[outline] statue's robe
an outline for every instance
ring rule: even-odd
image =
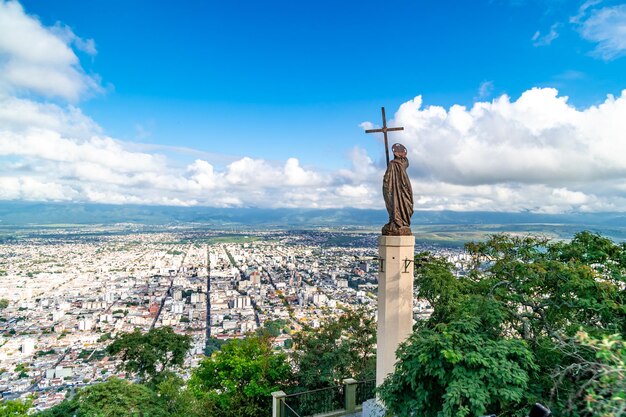
[[[411,235],[410,222],[413,211],[413,196],[411,183],[408,176],[407,171],[409,163],[406,157],[397,157],[389,163],[383,179],[383,194],[387,210],[389,214],[389,223],[383,227],[383,235]]]

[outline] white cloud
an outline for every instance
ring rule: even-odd
[[[559,33],[557,31],[560,25],[559,23],[554,23],[550,28],[549,33],[542,35],[540,31],[536,31],[532,38],[533,45],[537,47],[550,45],[553,41],[559,37]]]
[[[593,56],[607,61],[621,57],[626,55],[626,5],[609,6],[591,11],[587,17],[586,13],[589,6],[576,16],[570,20],[579,25],[579,30],[582,37],[588,41],[596,43],[596,47],[592,52]]]
[[[78,109],[72,106],[63,107],[55,104],[37,102],[22,98],[0,98],[0,173],[2,190],[0,199],[102,202],[125,204],[146,204],[234,206],[295,207],[312,205],[316,207],[336,207],[345,205],[345,201],[340,199],[328,174],[303,167],[297,158],[289,158],[283,163],[242,156],[220,170],[204,159],[198,159],[182,167],[176,162],[161,154],[138,149],[136,145],[103,135],[100,127]],[[348,175],[340,180],[343,184],[367,180],[360,170],[357,175]]]
[[[489,97],[492,93],[494,89],[494,85],[493,81],[485,81],[480,84],[478,92],[478,99],[485,99]]]
[[[280,162],[245,156],[221,156],[184,148],[123,141],[104,135],[99,125],[74,106],[42,102],[33,97],[58,97],[71,101],[100,88],[98,82],[85,74],[72,47],[95,56],[95,41],[82,39],[60,23],[48,29],[36,19],[26,15],[19,3],[0,0],[0,200],[75,201],[126,204],[202,205],[225,207],[339,207],[382,208],[381,183],[384,171],[383,150],[372,156],[357,146],[347,153],[348,166],[331,173],[302,164],[296,155]],[[553,88],[530,89],[514,100],[505,95],[489,101],[477,101],[471,108],[455,105],[447,109],[437,106],[423,106],[421,95],[401,105],[390,124],[405,126],[404,132],[394,132],[392,142],[402,141],[409,149],[410,169],[417,209],[557,212],[626,210],[626,141],[622,140],[626,125],[626,90],[617,98],[609,96],[601,105],[576,110]],[[621,7],[593,10],[591,1],[578,18],[582,28],[596,28],[592,35],[603,54],[621,48],[614,31],[604,37],[607,22],[614,22]],[[182,151],[196,159],[184,165],[166,154]],[[479,87],[479,100],[491,95],[493,84],[488,80]],[[366,121],[360,125],[367,130],[375,125]]]
[[[52,29],[51,27],[51,32],[60,38],[68,44],[72,44],[79,50],[88,54],[88,55],[95,56],[97,53],[95,42],[93,39],[83,39],[78,36],[67,26],[58,22]]]
[[[4,177],[0,176],[0,199],[5,200],[13,200],[52,201],[69,201],[78,194],[72,188],[53,182],[46,182],[30,177]]]
[[[587,0],[579,7],[578,12],[575,16],[573,16],[569,19],[570,23],[577,24],[581,22],[587,15],[587,12],[595,6],[603,2],[600,0]]]
[[[31,92],[48,97],[58,97],[74,102],[87,93],[101,91],[101,87],[97,78],[85,74],[71,45],[93,55],[96,51],[94,40],[84,40],[77,36],[67,27],[58,25],[52,28],[45,28],[39,20],[26,14],[21,5],[16,1],[8,1],[0,0],[0,93]]]
[[[285,184],[292,186],[304,186],[309,187],[318,185],[324,182],[321,175],[313,171],[303,169],[300,165],[298,159],[294,158],[290,158],[285,162],[284,170]]]
[[[436,106],[423,106],[420,96],[401,105],[394,117],[393,124],[405,126],[405,131],[394,133],[394,138],[408,146],[416,209],[556,212],[573,211],[626,210],[626,145],[621,134],[626,128],[626,90],[619,98],[609,97],[603,104],[577,110],[553,89],[530,89],[515,100],[503,95],[490,102],[477,102],[471,108],[455,105],[447,109]],[[303,167],[295,156],[281,163],[243,156],[221,168],[201,158],[182,166],[164,155],[136,148],[134,144],[104,136],[98,125],[75,108],[33,102],[23,99],[9,98],[0,102],[0,199],[76,201],[138,204],[205,205],[224,207],[342,207],[383,208],[380,188],[384,167],[376,164],[362,148],[354,147],[347,156],[351,166],[332,172]],[[10,111],[16,106],[25,111]]]
[[[470,109],[460,106],[452,106],[449,110],[435,106],[422,107],[422,100],[420,96],[400,106],[393,123],[406,127],[401,136],[409,151],[410,171],[415,182],[414,192],[428,196],[420,201],[425,207],[501,210],[525,210],[542,211],[544,206],[562,210],[594,210],[610,206],[610,202],[626,196],[618,187],[626,176],[626,144],[621,133],[626,129],[626,89],[619,98],[608,97],[604,103],[581,110],[569,105],[567,97],[559,97],[556,89],[534,89],[525,92],[514,102],[506,95],[489,102],[478,102]]]

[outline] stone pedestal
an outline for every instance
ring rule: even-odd
[[[378,294],[377,356],[376,373],[376,385],[380,386],[386,377],[393,372],[396,359],[395,353],[400,343],[406,340],[412,332],[413,320],[413,293],[414,265],[413,265],[415,236],[380,236],[379,241],[379,256],[381,260],[381,267],[379,271]]]

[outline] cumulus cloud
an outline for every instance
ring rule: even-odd
[[[553,212],[579,210],[589,211],[626,209],[626,142],[622,141],[626,111],[626,92],[617,98],[609,96],[602,104],[578,110],[552,88],[535,89],[524,92],[517,100],[503,95],[490,102],[477,102],[471,108],[455,105],[447,109],[436,106],[424,106],[421,96],[402,104],[395,114],[393,123],[404,126],[406,130],[393,134],[409,148],[410,170],[418,209],[480,210]],[[8,199],[190,205],[284,207],[360,207],[383,208],[379,185],[385,167],[376,164],[363,148],[355,147],[346,155],[350,165],[333,173],[304,166],[294,156],[282,163],[243,156],[220,169],[200,157],[182,168],[161,154],[134,150],[132,145],[103,135],[98,125],[75,108],[31,102],[23,99],[8,98],[0,101],[0,157],[5,162],[0,169],[2,199]],[[10,111],[17,106],[28,111]]]
[[[416,209],[558,212],[582,211],[626,210],[626,145],[621,136],[626,127],[626,91],[618,97],[608,97],[602,104],[578,110],[553,88],[534,88],[513,99],[505,95],[488,102],[477,102],[470,108],[458,105],[447,108],[424,105],[421,96],[402,104],[395,113],[393,124],[405,126],[404,131],[394,133],[394,139],[408,146]],[[242,156],[220,167],[200,157],[182,167],[163,154],[138,149],[132,144],[103,135],[100,127],[76,108],[34,102],[25,99],[7,98],[0,102],[0,199],[97,202],[135,204],[200,205],[226,207],[344,207],[383,208],[380,187],[384,168],[381,155],[376,155],[377,164],[363,148],[355,147],[347,153],[347,167],[333,172],[303,166],[295,156],[283,162]],[[26,111],[13,111],[17,107]]]
[[[75,105],[46,102],[41,97],[57,97],[71,102],[100,88],[98,82],[83,71],[74,49],[93,55],[97,53],[94,41],[81,39],[60,22],[50,29],[26,14],[17,2],[0,0],[0,200],[73,201],[126,204],[201,205],[224,207],[335,207],[384,208],[380,186],[384,171],[383,152],[372,155],[356,146],[346,154],[346,167],[330,172],[302,164],[296,154],[282,162],[242,155],[219,157],[187,148],[182,149],[196,159],[183,165],[166,155],[181,148],[124,141],[104,135],[102,128]],[[531,88],[516,99],[503,95],[487,102],[494,85],[488,81],[480,85],[478,101],[470,108],[456,104],[448,108],[424,105],[420,95],[400,106],[390,124],[404,126],[406,130],[393,133],[392,141],[403,142],[408,148],[416,209],[557,212],[626,210],[626,144],[622,132],[626,131],[626,90],[617,98],[610,96],[601,104],[580,110],[573,106],[553,88]],[[590,29],[589,38],[597,40],[599,50],[610,55],[623,46],[597,28],[620,19],[621,7],[595,10],[591,1],[574,23]],[[365,121],[359,126],[370,130],[375,124]]]
[[[371,173],[360,164],[354,173],[349,170],[336,176],[303,166],[296,157],[289,158],[284,162],[241,156],[219,169],[205,159],[199,158],[183,167],[163,154],[137,149],[134,143],[123,141],[103,135],[101,127],[75,107],[36,102],[25,98],[0,97],[0,200],[77,201],[124,204],[208,205],[222,207],[239,206],[286,207],[338,207],[347,205],[349,196],[362,198],[364,193],[337,192],[336,184],[359,187],[358,182],[369,181]],[[371,170],[371,162],[362,150],[355,149],[354,153],[367,160]]]
[[[583,38],[596,44],[596,48],[592,51],[592,55],[606,61],[612,60],[626,55],[626,5],[609,6],[589,11],[598,2],[586,2],[583,6],[577,16],[573,17],[570,21],[577,25],[580,33]]]
[[[451,207],[469,209],[543,211],[547,206],[553,210],[595,210],[619,207],[612,203],[625,195],[620,189],[626,177],[626,143],[620,133],[626,128],[624,118],[626,114],[626,89],[619,98],[609,96],[603,104],[580,110],[569,104],[567,97],[561,97],[555,89],[535,88],[524,92],[516,101],[505,95],[490,102],[479,102],[468,108],[456,105],[448,109],[436,106],[422,107],[422,96],[401,105],[395,116],[394,123],[405,126],[402,139],[408,146],[415,191],[427,195],[422,201],[424,207]],[[437,184],[431,196],[429,192],[431,184]]]
[[[21,5],[16,1],[8,1],[0,0],[0,92],[9,93],[28,91],[48,97],[59,97],[74,102],[84,95],[93,92],[102,91],[98,79],[85,73],[80,65],[79,60],[70,45],[94,55],[96,52],[94,40],[84,40],[73,33],[70,28],[59,25],[52,28],[45,27],[34,17],[27,15]]]

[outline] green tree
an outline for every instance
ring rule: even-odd
[[[284,353],[275,353],[272,348],[271,338],[265,335],[253,335],[241,340],[234,339],[222,346],[221,350],[216,352],[209,358],[205,359],[193,373],[189,383],[189,387],[196,397],[209,407],[214,416],[223,417],[240,417],[268,415],[271,413],[271,392],[281,389],[290,383],[292,378],[291,368]]]
[[[624,286],[626,271],[626,244],[618,245],[596,234],[582,231],[569,242],[552,243],[542,238],[496,235],[484,242],[470,243],[466,247],[473,260],[470,274],[455,278],[450,264],[427,253],[416,256],[416,284],[418,296],[429,300],[434,310],[430,319],[416,323],[415,333],[399,351],[396,373],[385,382],[379,393],[392,412],[406,416],[409,409],[419,415],[462,416],[486,412],[507,415],[523,415],[526,404],[536,401],[549,402],[550,407],[563,415],[577,415],[584,406],[568,407],[567,401],[580,387],[580,382],[571,374],[559,379],[556,387],[554,375],[557,370],[594,358],[590,350],[579,349],[574,356],[567,348],[580,329],[595,337],[626,331],[626,315]],[[465,397],[454,397],[461,377],[465,386],[481,388],[465,390]],[[478,352],[473,345],[481,346]]]
[[[210,417],[213,406],[206,401],[202,401],[195,397],[180,377],[173,375],[168,375],[157,385],[156,390],[165,415],[172,417],[192,417],[196,416],[203,417]]]
[[[9,300],[5,299],[0,299],[0,311],[1,309],[5,309],[7,308],[9,304]]]
[[[77,411],[77,404],[73,401],[67,399],[55,406],[42,412],[35,414],[38,417],[76,417]]]
[[[144,334],[137,330],[130,333],[120,334],[107,348],[107,353],[114,355],[119,355],[123,363],[123,369],[127,372],[135,374],[144,381],[150,381],[158,383],[167,371],[183,365],[185,357],[191,346],[191,336],[175,334],[171,327],[162,327],[151,330]]]
[[[0,402],[0,417],[27,417],[30,409],[32,405],[32,401],[33,400],[29,399],[25,401],[17,400],[8,400]]]
[[[280,319],[276,320],[270,320],[265,322],[263,328],[259,330],[262,332],[267,332],[268,335],[272,337],[277,337],[286,330],[286,326],[287,324],[285,320]]]
[[[491,337],[481,329],[480,319],[475,316],[446,324],[440,324],[434,328],[425,328],[413,334],[407,343],[401,346],[397,354],[400,359],[395,371],[385,382],[379,392],[387,407],[397,416],[453,417],[477,416],[514,410],[523,411],[525,394],[529,387],[529,371],[536,369],[531,352],[522,340]]]
[[[66,400],[54,407],[39,414],[40,417],[148,417],[163,417],[168,416],[167,412],[157,394],[145,385],[135,384],[117,378],[113,378],[108,381],[81,389],[71,400]]]
[[[348,310],[338,317],[328,319],[318,328],[305,328],[300,332],[293,335],[294,350],[292,354],[292,359],[295,369],[295,376],[298,386],[313,389],[341,384],[342,380],[349,377],[363,380],[375,377],[376,360],[375,356],[376,336],[376,324],[371,314],[362,309]]]
[[[567,378],[576,381],[578,389],[571,392],[567,402],[567,412],[587,416],[610,417],[619,417],[626,414],[626,343],[621,335],[616,334],[595,338],[586,333],[580,331],[567,350],[569,355],[573,356],[575,360],[569,365],[558,370],[554,376],[558,381]],[[592,352],[592,355],[585,355],[582,351]]]
[[[224,341],[219,339],[215,337],[211,337],[206,344],[204,351],[205,356],[211,356],[213,352],[220,350],[222,345],[225,343]]]

